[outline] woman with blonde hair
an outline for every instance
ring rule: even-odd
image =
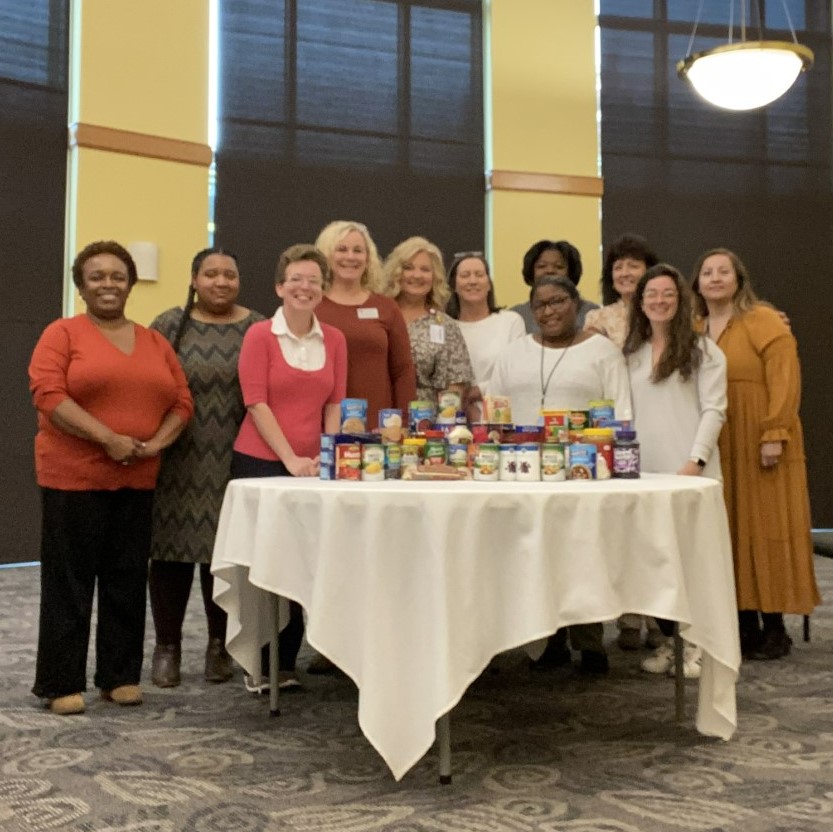
[[[696,310],[704,321],[705,332],[723,350],[727,361],[728,395],[727,420],[719,441],[725,496],[732,537],[742,654],[747,658],[771,660],[787,656],[793,644],[784,627],[783,613],[809,614],[821,600],[815,580],[803,434],[799,413],[801,382],[796,340],[778,312],[757,300],[747,271],[737,255],[725,248],[715,248],[701,255],[692,271]]]
[[[446,282],[442,255],[435,245],[423,237],[411,237],[400,243],[390,254],[384,264],[384,293],[396,301],[406,322],[416,374],[417,395],[419,399],[437,403],[439,393],[445,390],[455,390],[463,396],[467,387],[473,380],[473,373],[467,348],[459,327],[444,311],[450,292]]]
[[[329,224],[320,232],[315,244],[328,260],[330,275],[325,287],[325,295],[316,311],[318,319],[341,330],[346,339],[348,355],[347,396],[368,400],[368,427],[377,426],[379,409],[397,408],[407,411],[408,403],[416,398],[415,374],[406,324],[396,301],[379,293],[382,271],[377,249],[366,227],[358,222],[338,220]]]

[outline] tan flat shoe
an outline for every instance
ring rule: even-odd
[[[113,702],[122,706],[127,706],[140,705],[142,702],[142,691],[139,685],[123,685],[109,690],[102,690],[101,695],[102,699]]]
[[[51,712],[57,715],[70,715],[84,713],[85,709],[85,703],[81,693],[75,693],[48,700],[48,707]]]

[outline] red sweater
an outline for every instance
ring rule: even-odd
[[[67,434],[52,423],[50,417],[55,408],[69,398],[113,431],[142,440],[150,439],[156,432],[167,413],[173,410],[186,423],[193,413],[193,404],[184,373],[169,343],[161,334],[135,324],[135,345],[132,354],[124,354],[104,336],[85,313],[74,317],[55,321],[45,329],[34,350],[29,367],[30,387],[38,414],[38,432],[35,438],[36,479],[41,486],[70,491],[95,490],[115,490],[121,488],[154,489],[160,464],[160,457],[138,460],[127,467],[111,459],[100,444]]]
[[[316,317],[336,327],[344,333],[348,350],[347,397],[368,399],[368,429],[376,428],[378,421],[378,411],[383,408],[401,408],[406,415],[409,402],[416,398],[416,379],[407,327],[399,307],[393,299],[373,293],[359,306],[345,305],[334,302],[325,296],[316,309]]]
[[[321,370],[309,371],[291,367],[285,360],[276,335],[271,331],[272,319],[252,324],[244,336],[239,359],[238,374],[246,407],[259,403],[266,403],[272,411],[290,446],[297,456],[314,458],[319,454],[325,404],[338,403],[345,396],[347,357],[344,335],[332,326],[320,324],[324,337],[325,363]],[[277,460],[277,456],[258,431],[251,413],[247,412],[234,445],[235,451],[262,459]]]

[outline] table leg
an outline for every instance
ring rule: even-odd
[[[675,695],[675,717],[678,724],[683,722],[685,714],[685,689],[684,666],[684,649],[683,640],[680,635],[678,622],[674,622],[673,638],[674,642],[674,663]]]
[[[448,712],[437,720],[436,729],[439,757],[439,782],[443,785],[448,785],[452,783],[451,768],[450,727],[450,718]]]
[[[279,650],[278,646],[279,632],[279,596],[272,593],[271,597],[273,617],[269,647],[269,684],[270,716],[276,717],[280,715],[280,710],[278,706],[279,696],[278,678],[279,666]]]

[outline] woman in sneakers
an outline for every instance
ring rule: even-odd
[[[726,362],[721,350],[694,330],[692,314],[692,293],[680,273],[668,264],[658,264],[649,269],[638,282],[630,308],[628,334],[623,347],[630,375],[635,425],[639,434],[651,438],[642,445],[642,471],[722,479],[717,443],[726,415]],[[673,672],[674,656],[671,622],[659,621],[660,626],[668,639],[641,663],[644,671],[661,674]],[[700,671],[700,647],[685,643],[684,671],[686,678],[698,678]]]

